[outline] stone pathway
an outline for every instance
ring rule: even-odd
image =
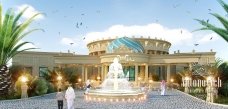
[[[166,96],[161,96],[160,97],[159,92],[153,91],[148,94],[147,99],[147,100],[139,102],[110,102],[88,102],[84,100],[83,91],[78,91],[77,89],[76,94],[75,105],[75,109],[228,109],[228,107],[223,107],[211,104],[208,103],[194,98],[175,90],[171,91],[168,91]],[[31,98],[23,100],[5,100],[0,101],[0,109],[57,109],[57,103],[55,99],[55,94],[51,94],[43,96]],[[66,103],[64,100],[64,109],[66,109]]]

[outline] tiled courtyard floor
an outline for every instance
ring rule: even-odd
[[[228,109],[228,108],[210,104],[200,100],[191,97],[180,92],[175,90],[171,91],[167,91],[167,95],[165,96],[161,96],[160,97],[159,92],[155,91],[150,92],[147,97],[147,100],[139,102],[112,102],[114,103],[108,102],[88,102],[84,100],[83,91],[80,91],[76,90],[76,98],[74,103],[75,105],[75,109]],[[55,98],[55,94],[50,94],[45,96],[41,97],[30,98],[25,100],[16,100],[0,101],[0,109],[57,109],[57,103]],[[66,102],[64,102],[64,109],[66,109]]]

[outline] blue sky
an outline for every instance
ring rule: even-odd
[[[44,13],[44,15],[37,18],[29,28],[29,29],[36,28],[41,28],[45,30],[45,32],[34,32],[22,40],[33,42],[36,47],[41,48],[36,51],[59,52],[67,52],[69,50],[78,54],[88,54],[88,51],[86,47],[86,43],[92,40],[95,40],[103,38],[119,36],[133,36],[155,37],[164,39],[172,43],[170,50],[171,55],[174,51],[179,50],[182,52],[190,52],[194,49],[199,52],[206,52],[212,50],[217,52],[216,56],[226,60],[228,60],[228,44],[221,38],[212,32],[210,31],[206,31],[192,32],[192,31],[201,27],[202,26],[192,19],[201,19],[208,20],[213,24],[220,26],[222,25],[213,17],[207,13],[215,12],[225,16],[226,13],[216,0],[1,0],[4,11],[9,8],[13,8],[17,12],[28,5],[30,7],[22,20],[30,16],[36,12]],[[194,46],[194,44],[199,44],[198,46]],[[213,36],[212,40],[209,39]]]

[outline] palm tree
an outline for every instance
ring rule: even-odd
[[[224,61],[219,58],[216,58],[215,61],[215,63],[209,64],[205,66],[205,68],[208,76],[209,75],[215,75],[213,76],[217,77],[219,73],[219,67],[223,62]]]
[[[38,13],[34,15],[30,18],[19,24],[19,20],[27,8],[23,9],[21,12],[16,15],[14,13],[12,9],[8,9],[3,17],[2,12],[2,7],[0,3],[0,94],[5,94],[7,93],[9,88],[11,85],[11,74],[9,73],[9,69],[6,65],[9,60],[17,54],[24,51],[32,49],[35,49],[33,48],[19,49],[24,45],[29,43],[31,42],[27,42],[19,43],[20,40],[32,32],[41,29],[34,29],[27,31],[25,31],[27,28],[31,23],[35,17],[39,15],[39,13]]]
[[[203,24],[203,27],[195,31],[202,30],[209,30],[213,31],[223,38],[227,43],[228,41],[228,19],[216,13],[209,13],[212,15],[220,21],[224,27],[224,28],[217,27],[209,23],[207,19],[207,21],[196,19],[194,20],[198,21],[202,26]],[[223,1],[222,0],[218,0],[218,1],[224,9],[226,12],[228,16],[228,4],[227,4]]]
[[[192,71],[188,68],[189,69],[185,69],[180,72],[177,73],[183,78],[184,77],[191,77],[192,75]]]

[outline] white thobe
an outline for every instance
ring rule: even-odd
[[[165,85],[163,83],[161,86],[161,95],[165,95]]]
[[[67,109],[74,109],[74,102],[75,96],[74,89],[72,87],[68,87],[67,91],[66,92],[65,97],[67,101]]]

